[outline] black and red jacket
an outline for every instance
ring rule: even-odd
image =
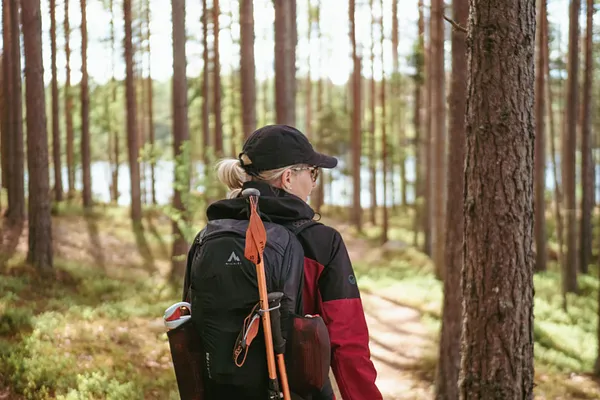
[[[304,270],[303,305],[305,314],[318,314],[322,316],[328,328],[332,350],[332,369],[342,396],[344,400],[377,400],[383,398],[375,383],[377,373],[370,358],[368,329],[354,271],[344,242],[339,232],[333,228],[322,224],[316,224],[298,233],[298,238],[304,250]],[[262,182],[247,182],[243,188],[254,187],[262,193],[259,199],[260,212],[273,222],[285,224],[299,220],[314,219],[315,213],[309,205],[296,196]],[[239,219],[247,218],[245,206],[238,201],[222,200],[211,204],[206,211],[209,220],[228,218]],[[335,399],[330,383],[313,400]]]

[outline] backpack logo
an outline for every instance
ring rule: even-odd
[[[236,251],[232,251],[232,252],[228,259],[226,263],[226,265],[241,265],[241,261],[239,256],[234,252]]]

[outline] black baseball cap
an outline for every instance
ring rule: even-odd
[[[242,153],[240,153],[239,158],[243,168],[250,174],[257,173],[262,171],[280,168],[296,164],[307,164],[313,166],[324,168],[336,168],[338,161],[336,158],[316,152],[306,136],[296,128],[286,125],[268,125],[258,129],[251,134],[244,144]],[[250,159],[250,162],[241,160],[244,154]]]

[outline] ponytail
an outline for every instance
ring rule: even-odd
[[[227,186],[230,190],[226,198],[234,198],[238,196],[242,189],[244,182],[249,181],[251,177],[242,169],[239,159],[223,159],[216,164],[217,176],[220,182]]]

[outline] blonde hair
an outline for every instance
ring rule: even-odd
[[[218,180],[229,188],[230,192],[228,193],[227,198],[234,198],[238,196],[242,190],[244,183],[250,181],[263,181],[273,185],[283,174],[288,169],[302,167],[302,164],[293,165],[261,172],[258,177],[253,176],[246,173],[241,164],[239,159],[228,158],[230,159],[221,159],[216,165],[216,171]],[[246,155],[242,155],[243,161],[249,163],[249,160]]]

